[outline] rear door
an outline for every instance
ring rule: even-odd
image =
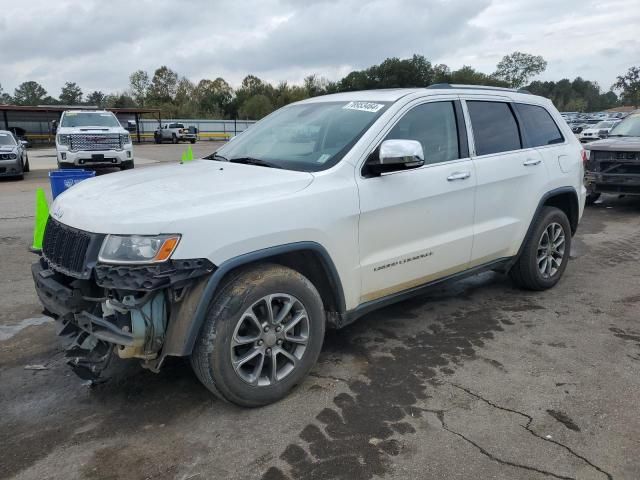
[[[455,96],[434,101],[419,100],[407,106],[391,123],[380,139],[406,139],[419,141],[423,147],[426,165],[420,168],[395,172],[369,178],[358,175],[357,180],[360,199],[359,243],[362,286],[361,303],[394,294],[465,269],[470,260],[473,232],[475,175],[468,151],[468,144],[461,105]]]
[[[475,229],[471,261],[472,266],[481,265],[501,258],[515,255],[528,228],[534,212],[541,197],[541,190],[545,188],[548,181],[548,175],[542,156],[533,148],[525,148],[514,105],[509,100],[489,99],[471,96],[466,98],[466,109],[469,116],[472,132],[474,150],[472,159],[475,166],[477,185],[475,203]]]

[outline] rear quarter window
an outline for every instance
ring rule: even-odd
[[[540,106],[516,103],[515,107],[517,111],[521,122],[521,126],[526,147],[536,147],[556,144],[564,142],[564,138],[557,125],[551,116],[545,108]]]
[[[522,148],[518,125],[509,104],[505,102],[479,101],[466,101],[470,116],[476,150],[476,155],[486,155],[509,151],[517,150]]]

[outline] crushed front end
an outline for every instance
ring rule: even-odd
[[[139,358],[145,367],[157,371],[166,356],[188,354],[184,349],[184,332],[206,281],[215,268],[207,259],[165,260],[153,263],[140,264],[133,261],[112,264],[103,262],[100,256],[108,236],[74,229],[50,217],[46,227],[41,257],[31,268],[37,293],[46,311],[56,319],[58,333],[64,341],[69,364],[81,378],[96,381],[108,364],[114,352],[121,358]]]
[[[589,194],[600,193],[606,193],[636,195],[640,195],[640,142],[633,143],[627,140],[624,144],[620,141],[607,141],[597,142],[586,147],[590,152],[585,171],[585,185]]]

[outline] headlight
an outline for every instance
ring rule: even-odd
[[[58,136],[57,134],[57,143],[61,145],[69,146],[70,144],[70,135],[59,134]]]
[[[180,239],[180,235],[160,235],[156,236],[122,235],[108,235],[103,242],[99,255],[99,261],[106,263],[126,264],[131,263],[156,263],[165,261],[170,258],[176,247]]]
[[[131,138],[130,134],[126,133],[128,134],[120,134],[120,137],[121,145],[126,145],[131,144]]]

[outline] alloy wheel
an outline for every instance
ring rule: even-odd
[[[294,296],[282,293],[275,293],[263,297],[250,306],[240,317],[235,327],[231,341],[231,360],[235,372],[246,383],[257,386],[266,386],[273,385],[287,377],[295,370],[307,349],[310,331],[308,314],[302,302]]]
[[[536,260],[538,269],[543,278],[547,279],[553,277],[558,271],[564,259],[565,253],[565,233],[563,227],[559,224],[554,222],[548,225],[543,232],[539,241]]]

